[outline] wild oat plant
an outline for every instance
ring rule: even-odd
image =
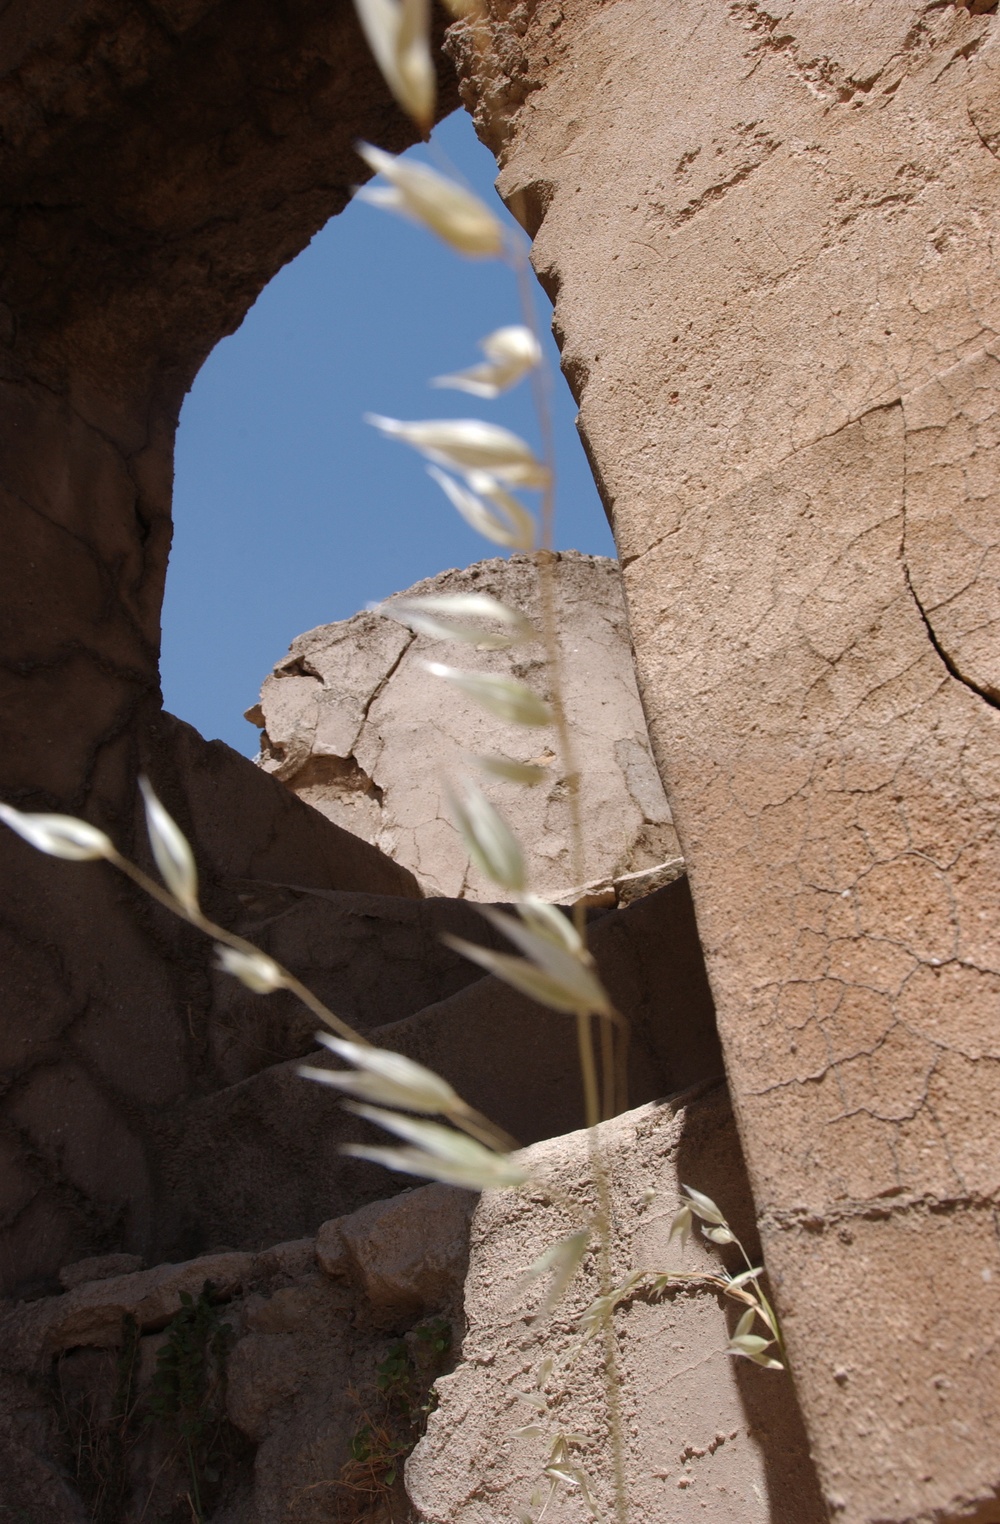
[[[510,724],[554,730],[569,799],[574,882],[585,883],[578,771],[563,702],[553,566],[554,479],[551,420],[524,245],[458,179],[361,142],[357,152],[384,184],[360,189],[359,198],[413,220],[464,257],[502,259],[511,267],[520,292],[522,318],[485,336],[482,361],[432,382],[488,401],[530,377],[543,449],[538,453],[512,431],[479,418],[404,421],[369,414],[366,422],[421,454],[432,477],[464,520],[494,545],[534,553],[538,576],[540,628],[518,610],[486,594],[468,593],[393,598],[379,607],[384,615],[432,637],[487,650],[536,643],[545,651],[548,696],[511,678],[429,661],[427,670]],[[696,1220],[715,1245],[737,1244],[747,1264],[743,1272],[670,1276],[643,1270],[612,1284],[610,1191],[596,1124],[624,1109],[627,1025],[604,990],[588,948],[582,900],[569,917],[530,892],[522,849],[509,825],[468,773],[447,788],[451,813],[471,858],[515,906],[514,915],[484,906],[483,914],[517,951],[504,953],[449,936],[450,945],[524,995],[571,1018],[575,1026],[597,1207],[592,1217],[542,1255],[528,1275],[552,1275],[546,1310],[554,1308],[592,1246],[598,1267],[598,1294],[580,1321],[580,1341],[601,1340],[616,1524],[626,1524],[628,1509],[614,1314],[637,1290],[664,1292],[673,1284],[699,1281],[746,1306],[727,1349],[769,1369],[782,1367],[781,1334],[760,1278],[715,1202],[688,1186],[672,1231],[686,1237]],[[301,1075],[342,1091],[346,1108],[392,1135],[392,1146],[345,1145],[344,1152],[404,1173],[478,1191],[533,1186],[511,1138],[462,1099],[445,1079],[401,1054],[375,1047],[328,1008],[289,971],[252,944],[212,922],[200,907],[195,854],[145,778],[141,783],[151,847],[162,885],[118,852],[108,835],[83,820],[55,814],[31,814],[0,804],[0,820],[42,852],[71,861],[106,860],[169,910],[213,938],[219,967],[259,995],[287,988],[325,1025],[317,1039],[346,1064],[336,1071],[301,1065]],[[435,76],[429,38],[429,0],[354,0],[374,57],[397,100],[426,136],[433,121]],[[559,1488],[575,1493],[593,1518],[601,1517],[591,1481],[574,1455],[574,1435],[554,1434],[539,1488],[520,1515],[524,1524],[538,1524]],[[469,759],[481,772],[527,789],[542,780],[540,768],[495,753]],[[454,15],[465,19],[479,43],[477,0],[445,0]],[[520,491],[539,495],[538,512],[517,495]]]

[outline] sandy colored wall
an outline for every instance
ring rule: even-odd
[[[534,264],[554,298],[564,361],[618,540],[644,705],[690,873],[739,1125],[805,1414],[831,1512],[844,1521],[999,1517],[996,1324],[1000,947],[997,932],[1000,665],[995,452],[998,192],[996,83],[1000,41],[996,18],[912,0],[832,6],[817,0],[497,4],[475,47],[467,31],[457,50],[481,133],[501,157],[503,194],[535,236]]]
[[[446,793],[471,778],[516,829],[533,893],[564,902],[584,883],[609,900],[641,884],[644,890],[683,871],[668,804],[651,754],[636,683],[618,565],[613,560],[567,551],[554,564],[562,665],[562,701],[574,736],[582,797],[583,862],[575,863],[565,766],[553,749],[553,733],[507,724],[425,669],[428,661],[454,663],[455,644],[415,632],[406,625],[371,611],[300,635],[264,682],[260,704],[247,714],[262,726],[260,764],[301,798],[414,873],[426,894],[492,901],[497,887],[473,864],[452,819]],[[404,597],[475,591],[509,603],[539,625],[537,574],[530,556],[518,555],[445,572],[406,591]],[[504,649],[463,651],[462,668],[512,677],[545,692],[547,677],[538,640]],[[530,790],[484,773],[471,760],[478,754],[507,756],[543,767],[542,781]]]

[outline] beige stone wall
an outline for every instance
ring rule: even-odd
[[[453,33],[471,107],[503,164],[502,189],[533,234],[588,444],[618,539],[643,706],[689,868],[759,1225],[827,1508],[843,1524],[1000,1520],[997,1287],[1000,747],[995,432],[1000,297],[995,266],[1000,179],[1000,22],[936,0],[493,0],[485,31]],[[200,362],[275,271],[350,194],[357,134],[396,148],[411,140],[363,49],[348,7],[325,0],[60,1],[41,9],[17,0],[0,17],[0,214],[11,255],[0,272],[0,505],[4,518],[0,788],[11,803],[85,814],[127,847],[141,842],[134,777],[144,766],[201,847],[209,907],[228,914],[277,896],[415,888],[401,871],[310,815],[276,785],[161,715],[155,678],[159,603],[167,552],[171,440],[181,396]],[[42,862],[4,835],[5,1069],[0,1132],[2,1285],[39,1289],[68,1258],[109,1248],[166,1254],[189,1238],[317,1223],[326,1188],[350,1205],[381,1188],[317,1171],[336,1139],[318,1110],[300,1139],[291,1075],[302,1034],[285,1013],[225,1048],[205,949],[95,869]],[[547,1131],[574,1125],[565,1057],[528,1008],[485,981],[475,1002],[462,989],[402,1019],[413,1055],[455,1054],[490,1099]],[[644,908],[608,931],[623,955],[614,975],[643,1018],[638,1077],[662,1089],[691,1061],[664,924]],[[38,1381],[17,1388],[9,1475],[39,1479],[30,1501],[79,1517],[59,1478],[31,1466]],[[554,1058],[526,1102],[505,1020]],[[702,989],[694,1056],[715,1059]],[[273,910],[294,946],[297,899]],[[299,1327],[287,1366],[316,1351]],[[316,959],[330,986],[356,987]]]
[[[666,1298],[652,1295],[647,1283],[623,1299],[614,1318],[629,1517],[644,1524],[823,1524],[825,1515],[789,1375],[735,1361],[725,1350],[739,1310],[696,1277],[742,1266],[732,1247],[723,1256],[702,1238],[684,1245],[669,1236],[683,1181],[694,1180],[719,1203],[753,1255],[757,1248],[753,1211],[725,1087],[716,1085],[624,1114],[599,1128],[599,1145],[608,1177],[614,1225],[611,1274],[616,1286],[634,1271],[668,1272],[680,1278]],[[537,1145],[524,1155],[536,1182],[531,1191],[532,1212],[513,1193],[487,1192],[474,1216],[464,1305],[468,1328],[457,1369],[438,1383],[439,1403],[407,1468],[407,1488],[423,1524],[502,1524],[540,1515],[550,1489],[544,1470],[557,1435],[577,1435],[569,1454],[586,1472],[603,1517],[616,1518],[604,1347],[600,1338],[581,1342],[579,1320],[599,1290],[596,1245],[567,1294],[551,1313],[545,1311],[548,1284],[527,1274],[540,1255],[581,1224],[597,1205],[588,1135],[578,1132]],[[544,1515],[553,1524],[578,1524],[585,1507],[575,1488],[557,1487]]]
[[[555,301],[555,326],[619,546],[643,702],[691,877],[742,1139],[809,1433],[832,1516],[845,1521],[1000,1517],[995,1218],[1000,1190],[1000,931],[1000,684],[995,351],[1000,322],[997,18],[920,0],[830,5],[826,0],[495,2],[474,47],[467,28],[455,45],[481,133],[501,158],[501,191],[535,237],[534,264]]]
[[[468,775],[507,817],[521,842],[533,892],[554,899],[583,883],[617,878],[670,862],[673,874],[682,868],[668,804],[651,753],[636,685],[617,563],[607,559],[565,552],[555,566],[566,713],[573,730],[581,779],[584,850],[583,874],[574,873],[566,784],[552,728],[529,730],[505,723],[426,670],[428,660],[514,677],[544,690],[546,677],[539,643],[495,651],[476,650],[429,638],[374,612],[301,634],[264,684],[260,702],[246,717],[262,726],[260,764],[332,821],[371,842],[416,875],[426,893],[490,901],[498,889],[472,864],[451,818],[444,789]],[[407,590],[405,597],[475,590],[519,608],[538,624],[537,574],[529,556],[514,556],[447,572]],[[474,753],[499,753],[549,768],[550,778],[531,790],[487,777],[469,763]]]

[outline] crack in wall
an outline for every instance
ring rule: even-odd
[[[908,535],[908,502],[910,475],[909,467],[910,463],[908,446],[911,431],[907,424],[906,413],[906,398],[901,396],[898,403],[902,410],[903,434],[903,477],[901,495],[901,510],[902,526],[899,555],[906,587],[934,650],[951,677],[994,709],[1000,710],[1000,692],[990,685],[978,682],[963,671],[957,659],[950,652],[935,628],[934,623],[919,594],[909,564],[907,547]]]
[[[375,687],[364,706],[357,739],[359,740],[362,729],[368,718],[371,709],[397,671],[402,661],[416,638],[415,633],[410,629],[406,643]]]
[[[945,1216],[963,1212],[982,1212],[994,1216],[997,1211],[997,1200],[990,1195],[975,1193],[942,1197],[925,1194],[906,1196],[897,1188],[894,1192],[872,1200],[853,1201],[825,1206],[822,1212],[803,1206],[764,1209],[759,1220],[762,1229],[783,1233],[804,1231],[818,1234],[841,1225],[849,1226],[854,1222],[899,1219],[922,1213],[929,1215]]]
[[[760,155],[739,163],[730,175],[711,184],[693,200],[685,204],[671,219],[671,224],[675,229],[681,227],[705,209],[723,198],[727,193],[746,181],[763,166],[775,151],[781,146],[779,140],[763,133],[755,135],[753,142]]]
[[[923,606],[914,586],[906,560],[905,551],[902,560],[903,572],[907,587],[928,635],[930,642],[946,669],[953,678],[979,697],[992,708],[1000,710],[1000,693],[976,682],[964,674],[938,637],[931,620]],[[905,506],[904,508],[904,541],[905,539]]]

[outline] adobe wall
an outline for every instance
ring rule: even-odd
[[[849,1521],[1000,1519],[1000,1414],[996,1398],[998,883],[1000,747],[994,426],[1000,300],[992,260],[998,197],[1000,23],[933,0],[732,0],[494,0],[484,51],[455,43],[482,134],[503,160],[503,192],[536,238],[535,265],[554,297],[565,362],[621,553],[643,700],[690,872],[740,1131],[811,1445],[832,1517]],[[231,910],[241,880],[293,882],[324,891],[415,889],[379,855],[313,826],[279,785],[161,714],[157,683],[158,613],[169,538],[170,449],[182,394],[213,344],[236,325],[261,286],[345,200],[358,171],[350,143],[359,134],[398,149],[411,139],[363,50],[346,0],[61,0],[42,8],[17,0],[0,16],[0,213],[8,256],[0,277],[3,580],[0,596],[0,794],[14,804],[84,813],[138,853],[134,776],[144,765],[203,852],[209,909]],[[156,1257],[173,1252],[196,1181],[172,1174],[166,1138],[189,1100],[217,1090],[206,952],[100,869],[48,863],[3,835],[6,1088],[0,1122],[4,1286],[41,1285],[66,1259],[114,1246]]]
[[[454,662],[455,645],[369,611],[301,634],[264,682],[259,703],[246,716],[261,726],[261,766],[334,822],[371,842],[414,873],[426,894],[493,902],[497,887],[474,865],[452,820],[446,792],[469,776],[516,829],[533,893],[566,904],[585,884],[589,903],[615,904],[684,872],[668,805],[650,750],[636,684],[618,564],[609,558],[559,551],[553,569],[562,664],[562,701],[581,765],[583,864],[575,863],[563,767],[549,736],[503,721],[425,669],[428,661]],[[538,582],[533,556],[517,555],[440,573],[401,594],[405,597],[483,592],[520,610],[539,627]],[[531,682],[543,694],[548,680],[537,642],[497,650],[463,649],[462,667]],[[470,768],[469,757],[480,753],[504,755],[542,767],[541,779],[530,789]]]
[[[140,7],[121,0],[13,0],[0,14],[0,233],[6,253],[0,278],[0,497],[4,548],[0,574],[0,797],[22,808],[85,814],[141,859],[145,849],[136,816],[136,772],[143,767],[199,847],[209,907],[231,915],[237,878],[277,879],[330,890],[419,893],[410,876],[333,825],[318,830],[304,807],[247,762],[161,714],[158,677],[159,613],[169,545],[173,437],[182,396],[213,344],[236,327],[263,285],[347,199],[361,169],[351,144],[360,135],[399,150],[413,139],[369,59],[349,5],[323,0],[153,0]],[[3,1100],[0,1109],[0,1290],[42,1285],[65,1260],[113,1246],[159,1257],[171,1251],[197,1182],[171,1177],[162,1134],[173,1107],[222,1083],[213,1056],[209,947],[136,896],[104,865],[69,866],[40,857],[6,830],[0,833]]]
[[[846,1521],[1000,1519],[1000,1415],[996,1344],[1000,1167],[1000,946],[997,917],[1000,870],[1000,618],[997,442],[1000,190],[1000,21],[924,0],[829,5],[828,0],[574,0],[490,0],[488,26],[455,35],[465,97],[502,166],[501,193],[534,237],[534,265],[554,299],[565,368],[619,545],[643,701],[690,874],[743,1145],[804,1415],[832,1517]]]

